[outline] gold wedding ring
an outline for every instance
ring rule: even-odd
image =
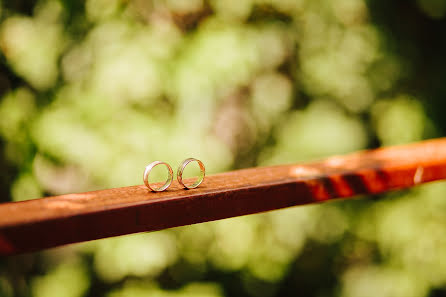
[[[178,168],[177,175],[177,179],[180,184],[187,189],[192,189],[197,187],[203,182],[205,175],[205,167],[203,163],[199,160],[194,158],[188,158],[183,161]],[[200,168],[200,174],[196,182],[191,185],[186,185],[183,181],[183,177],[182,177],[184,169],[189,163],[194,161],[195,161],[197,162]]]
[[[151,190],[156,192],[160,192],[165,190],[171,185],[173,178],[173,171],[170,165],[164,162],[160,161],[155,161],[146,166],[143,176],[144,184]],[[164,185],[158,188],[152,188],[149,183],[148,178],[150,171],[156,166],[161,164],[164,164],[168,169],[168,177]]]

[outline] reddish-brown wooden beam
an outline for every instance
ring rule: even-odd
[[[347,198],[362,194],[379,193],[395,189],[407,188],[422,183],[446,178],[446,137],[404,146],[391,147],[328,158],[322,161],[310,163],[246,169],[208,176],[200,187],[190,190],[184,190],[175,181],[167,191],[159,193],[151,192],[143,185],[51,197],[21,202],[4,203],[0,205],[0,254],[4,255],[32,251],[72,243],[144,231],[150,231],[261,212],[297,205],[316,203],[337,198]]]

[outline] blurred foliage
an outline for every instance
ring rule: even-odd
[[[277,0],[219,1],[189,0],[98,0],[76,1],[68,0],[4,1],[0,2],[0,199],[17,201],[51,195],[139,184],[144,166],[153,160],[163,160],[173,165],[188,157],[203,159],[209,174],[244,167],[296,162],[373,147],[411,142],[445,135],[446,53],[446,0],[391,1],[383,0]],[[437,183],[372,198],[295,208],[144,234],[139,234],[101,240],[0,260],[0,296],[106,296],[113,297],[136,296],[339,296],[348,297],[389,296],[398,297],[445,296],[446,286],[446,183]],[[155,171],[153,178],[162,178],[163,171]]]

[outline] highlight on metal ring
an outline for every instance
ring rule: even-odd
[[[164,162],[160,161],[155,161],[146,166],[143,176],[143,180],[145,185],[151,190],[155,192],[160,192],[165,190],[171,185],[173,178],[173,171],[170,165]],[[150,171],[156,166],[161,164],[163,164],[167,167],[168,171],[168,177],[164,185],[158,188],[152,188],[149,183],[148,178]]]
[[[203,163],[199,160],[194,158],[188,158],[183,161],[178,168],[177,175],[177,179],[180,184],[187,189],[192,189],[197,187],[203,182],[205,175],[205,167]],[[196,182],[191,185],[186,185],[183,181],[183,177],[182,177],[184,169],[189,163],[194,161],[195,161],[197,162],[200,168],[200,174]]]

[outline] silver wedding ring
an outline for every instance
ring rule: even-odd
[[[171,185],[173,178],[173,171],[170,165],[164,162],[160,161],[155,161],[146,166],[143,176],[144,184],[151,190],[155,192],[160,192],[165,190]],[[151,171],[155,166],[159,165],[162,164],[166,166],[168,170],[168,177],[164,185],[160,187],[156,188],[151,187],[148,178]]]
[[[199,160],[194,158],[188,158],[183,161],[178,168],[177,175],[177,179],[178,181],[184,188],[188,189],[192,189],[197,187],[203,182],[205,175],[205,167],[203,163]],[[196,182],[191,185],[188,185],[183,182],[183,172],[186,167],[189,163],[195,161],[197,162],[200,168],[200,174]]]

